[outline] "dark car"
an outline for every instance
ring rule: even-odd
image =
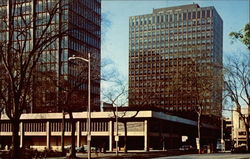
[[[234,148],[233,148],[231,152],[234,153],[247,153],[247,150],[246,145],[241,145],[241,146]]]

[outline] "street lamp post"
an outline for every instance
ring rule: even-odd
[[[224,139],[224,128],[223,121],[223,117],[221,114],[221,151],[224,152],[225,152],[224,145],[225,144]]]
[[[83,61],[88,62],[88,99],[87,116],[87,136],[88,152],[88,159],[91,159],[91,109],[90,105],[91,105],[90,99],[91,95],[91,82],[90,71],[91,73],[90,64],[91,64],[90,57],[90,53],[88,53],[88,59],[87,59],[80,57],[74,57],[76,56],[69,57],[69,60],[74,60],[78,59]]]
[[[116,146],[116,156],[118,156],[118,144],[119,140],[118,129],[118,107],[116,104],[116,117],[115,115],[116,119],[116,134],[115,138]]]

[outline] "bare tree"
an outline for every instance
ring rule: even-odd
[[[113,62],[109,69],[104,70],[103,74],[109,75],[108,76],[108,78],[105,78],[109,80],[105,80],[107,81],[103,82],[104,86],[102,90],[102,97],[104,101],[112,105],[116,109],[112,109],[113,113],[113,118],[115,118],[116,122],[116,134],[118,137],[118,120],[123,123],[124,127],[125,134],[124,141],[124,148],[125,154],[127,151],[127,121],[123,120],[119,120],[126,116],[126,112],[128,111],[123,111],[118,113],[118,107],[127,107],[128,101],[128,88],[127,83],[126,83],[124,78],[119,74],[118,70],[114,68]],[[118,141],[116,141],[116,152],[118,155]],[[133,117],[135,117],[138,113],[137,111]],[[115,74],[117,76],[112,76]]]
[[[248,63],[247,58],[245,58],[242,60],[238,58],[239,59],[231,59],[225,68],[225,75],[224,79],[225,83],[225,89],[227,96],[229,96],[231,100],[235,105],[234,105],[236,109],[234,110],[239,113],[240,117],[243,121],[245,126],[247,142],[247,150],[249,151],[250,146],[249,131],[249,124],[250,116],[249,118],[250,106],[250,68]],[[248,109],[248,113],[246,114],[243,113],[242,110],[244,107]],[[249,55],[245,56],[244,57],[249,57]]]
[[[173,77],[175,82],[172,88],[171,88],[176,95],[178,99],[182,100],[186,99],[185,103],[190,103],[191,109],[197,113],[197,131],[199,143],[197,148],[198,148],[200,154],[201,128],[201,118],[203,114],[207,115],[212,114],[211,110],[219,109],[215,111],[221,112],[221,104],[220,102],[222,98],[222,94],[218,94],[218,92],[222,92],[222,76],[216,73],[221,70],[221,66],[215,66],[209,63],[205,63],[201,62],[203,58],[191,58],[186,66],[181,67],[178,71]],[[212,101],[209,100],[212,99]],[[222,114],[217,114],[220,115]]]
[[[1,11],[0,19],[1,27],[0,31],[1,35],[0,46],[0,68],[1,72],[0,87],[0,93],[1,107],[3,107],[12,124],[12,152],[11,158],[15,159],[18,158],[19,148],[19,140],[18,136],[20,119],[21,114],[31,106],[33,92],[32,87],[33,80],[37,72],[41,71],[38,66],[43,53],[56,43],[56,41],[66,33],[66,29],[63,24],[59,29],[55,21],[58,14],[65,4],[59,0],[52,3],[46,2],[42,11],[47,15],[45,19],[37,14],[32,14],[31,8],[26,6],[24,1],[17,3],[17,1],[10,0],[6,1],[1,1],[9,5],[8,9]]]
[[[118,107],[127,107],[127,101],[128,97],[127,85],[125,82],[119,81],[119,82],[115,84],[116,85],[108,88],[110,89],[106,89],[102,94],[103,94],[104,101],[110,104],[114,107],[116,108],[112,109],[113,114],[113,118],[117,119],[116,120],[116,136],[118,136],[118,119],[119,121],[119,122],[123,123],[124,127],[124,135],[125,133],[124,140],[124,152],[127,153],[127,121],[123,120],[119,120],[125,117],[127,113],[127,111],[122,111],[118,112]],[[118,155],[118,142],[116,139],[116,152]],[[138,110],[132,118],[134,117],[138,114]]]
[[[249,152],[250,148],[249,129],[249,125],[250,106],[249,101],[250,103],[250,95],[249,97],[250,89],[250,75],[249,60],[244,60],[246,59],[250,59],[250,23],[247,23],[242,30],[241,30],[237,32],[232,32],[228,35],[232,38],[233,42],[237,40],[239,41],[247,47],[248,51],[248,55],[243,54],[243,57],[247,57],[244,59],[240,59],[238,56],[234,61],[231,57],[228,64],[225,68],[225,89],[226,95],[230,97],[231,101],[235,103],[236,110],[239,114],[245,125],[247,140],[247,149]],[[246,105],[248,109],[248,113],[244,115],[241,111],[243,110],[241,110],[244,106],[245,105]]]

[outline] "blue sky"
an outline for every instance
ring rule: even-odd
[[[103,20],[107,25],[102,25],[102,58],[110,58],[114,63],[120,73],[128,80],[128,59],[129,25],[129,16],[132,16],[152,13],[153,8],[161,8],[187,4],[197,3],[202,7],[210,6],[214,6],[222,18],[223,19],[224,27],[223,47],[224,57],[230,54],[241,51],[247,51],[245,47],[241,43],[237,42],[231,45],[231,40],[228,35],[232,31],[238,31],[243,28],[244,25],[250,21],[249,13],[250,7],[250,0],[195,0],[191,1],[187,0],[151,0],[153,1],[145,0],[102,0],[102,10]]]

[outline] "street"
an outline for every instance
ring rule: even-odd
[[[250,154],[239,154],[223,153],[216,153],[214,154],[193,154],[187,155],[175,156],[165,157],[153,158],[156,159],[250,159]]]
[[[232,154],[228,152],[229,153],[223,153],[205,154],[193,154],[183,155],[173,156],[173,154],[169,153],[171,154],[164,153],[164,152],[160,154],[160,152],[154,153],[155,152],[146,153],[142,153],[139,152],[135,153],[127,153],[126,155],[121,153],[119,156],[115,156],[115,153],[110,153],[95,155],[97,154],[92,154],[92,158],[95,159],[99,159],[97,158],[104,159],[124,159],[122,158],[131,159],[250,159],[250,154]],[[82,159],[86,159],[88,155],[84,154],[78,154],[77,156]],[[65,159],[65,157],[52,157],[50,158],[46,158],[49,159]],[[169,156],[167,157],[158,157],[160,156]]]

